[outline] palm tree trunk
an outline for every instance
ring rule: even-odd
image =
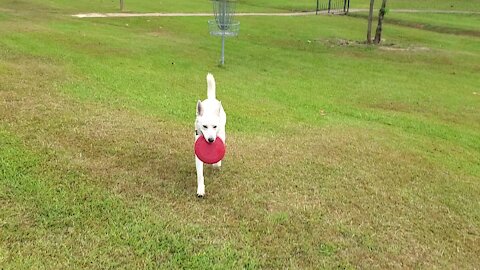
[[[372,42],[371,34],[372,24],[373,16],[374,0],[370,0],[370,5],[368,21],[367,36],[367,44],[371,44]]]
[[[379,12],[378,25],[377,23],[376,33],[375,37],[374,44],[379,44],[381,41],[381,36],[383,28],[383,21],[385,13],[385,8],[387,0],[383,0],[381,8]]]

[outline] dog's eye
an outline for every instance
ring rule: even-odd
[[[203,125],[203,128],[207,129],[208,127],[205,125]]]
[[[218,127],[215,125],[212,127],[215,129]]]

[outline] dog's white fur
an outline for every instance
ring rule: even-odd
[[[195,126],[195,141],[202,135],[204,135],[205,140],[210,143],[215,141],[217,137],[221,138],[225,144],[226,142],[226,135],[225,131],[226,121],[226,114],[220,101],[216,99],[216,91],[215,80],[212,74],[208,73],[207,76],[207,98],[203,101],[198,100],[197,104]],[[205,188],[203,172],[203,162],[195,155],[196,162],[197,182],[197,196],[202,198],[205,194]],[[221,161],[220,161],[212,166],[217,169],[221,167]]]

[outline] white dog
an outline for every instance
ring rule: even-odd
[[[225,130],[226,122],[226,114],[222,106],[221,102],[217,100],[215,95],[216,89],[214,77],[209,72],[207,75],[207,83],[208,87],[207,92],[207,99],[203,101],[198,100],[196,109],[195,132],[195,142],[202,134],[207,142],[212,143],[216,140],[217,137],[221,138],[225,144],[226,136]],[[197,196],[202,198],[205,194],[205,189],[203,171],[203,162],[195,155],[196,162],[197,182]],[[215,168],[220,168],[222,162],[220,161],[212,166]]]

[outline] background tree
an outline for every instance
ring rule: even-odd
[[[386,12],[386,4],[387,0],[383,0],[382,3],[382,5],[379,12],[378,24],[377,25],[375,37],[374,42],[374,44],[380,44],[381,40],[381,36],[383,28],[383,22],[384,16]]]
[[[368,20],[367,37],[367,44],[371,44],[372,42],[371,34],[372,24],[373,16],[374,0],[370,0],[370,6]]]
[[[124,0],[120,0],[120,11],[124,11]]]

